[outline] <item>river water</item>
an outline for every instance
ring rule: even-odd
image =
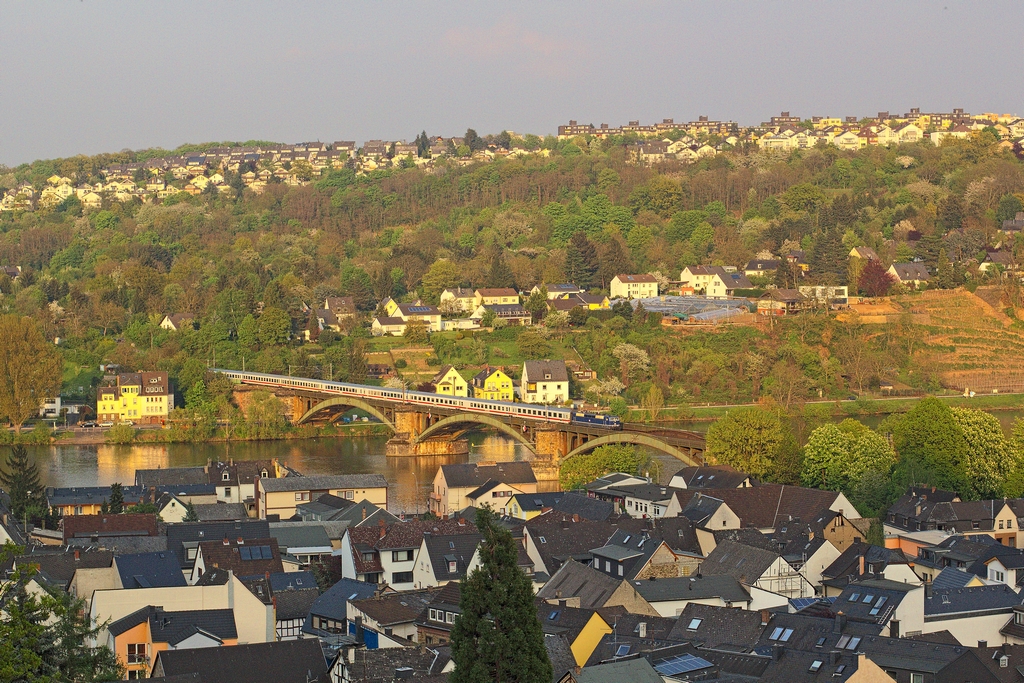
[[[134,484],[136,470],[204,465],[209,461],[276,459],[306,475],[377,473],[384,474],[390,484],[389,509],[393,512],[419,513],[427,511],[427,497],[433,479],[440,465],[461,462],[529,460],[531,455],[527,449],[506,438],[484,433],[469,433],[469,456],[389,457],[384,456],[386,437],[350,438],[337,437],[314,439],[249,442],[115,446],[107,445],[75,445],[29,446],[29,451],[37,465],[44,485],[59,487],[84,486],[106,486],[114,482]]]
[[[113,446],[105,445],[63,445],[27,447],[38,466],[44,485],[61,487],[82,486],[107,486],[115,481],[133,485],[135,470],[203,465],[210,461],[276,459],[306,475],[382,473],[389,482],[389,508],[396,513],[422,513],[428,509],[427,498],[433,478],[441,465],[461,462],[530,460],[532,455],[526,448],[502,436],[471,431],[467,436],[470,444],[469,456],[385,457],[386,437],[348,438],[339,437],[315,439],[220,443]],[[683,465],[671,457],[659,455],[662,484]],[[1008,434],[1014,419],[1024,416],[1024,411],[993,411]],[[677,428],[705,432],[711,422],[680,421],[660,424]],[[863,416],[860,420],[874,429],[881,420],[880,416]]]

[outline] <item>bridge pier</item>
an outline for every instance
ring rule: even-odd
[[[539,484],[557,484],[559,480],[560,463],[565,454],[569,451],[567,444],[567,433],[559,428],[533,430],[535,456],[531,464]],[[548,487],[542,487],[545,491]]]
[[[415,409],[408,410],[398,409],[393,416],[397,432],[386,444],[384,453],[388,456],[407,457],[445,455],[465,455],[469,453],[468,440],[442,436],[439,436],[418,441],[417,437],[431,424],[439,421],[431,415]]]

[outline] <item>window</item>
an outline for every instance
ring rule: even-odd
[[[815,646],[816,648],[820,648],[823,646],[827,639],[824,637],[820,637],[816,642]]]
[[[392,584],[409,583],[413,582],[413,572],[396,572],[392,574]]]
[[[146,657],[147,645],[144,643],[139,643],[135,644],[127,644],[127,663],[130,664],[146,663]]]
[[[998,528],[1001,530],[1005,529],[1004,528],[1004,521],[1002,520],[1001,519],[998,523]]]
[[[873,601],[875,596],[872,594],[867,594],[861,602],[865,604],[869,604]]]
[[[607,573],[611,573],[611,564],[609,560],[605,560],[605,572]]]
[[[222,474],[222,481],[230,481],[230,475],[229,471],[224,471]]]
[[[362,552],[361,557],[363,562],[373,562],[374,558],[374,554],[371,550],[371,552]]]
[[[868,616],[877,616],[880,612],[881,608],[886,604],[888,598],[885,596],[881,596],[870,611]]]
[[[197,555],[197,550],[196,546],[191,548],[187,548],[186,555],[188,560],[195,560]]]
[[[813,661],[808,670],[811,673],[816,673],[821,667],[824,661],[820,660]]]
[[[837,676],[841,676],[844,672],[846,668],[846,664],[840,664],[836,669],[834,675]]]
[[[924,673],[910,673],[910,683],[924,683]]]
[[[392,562],[405,562],[413,560],[413,550],[398,550],[392,552]]]
[[[623,576],[623,567],[620,563],[617,566],[617,573],[619,577]]]
[[[978,521],[972,521],[972,529],[980,529],[980,522]],[[915,674],[911,674],[912,679]],[[921,676],[923,677],[923,673]]]
[[[448,571],[451,575],[452,574],[457,572],[457,562],[455,561],[449,561],[448,564]]]
[[[455,619],[455,613],[451,612],[446,612],[446,617],[445,622],[448,624],[453,624]]]
[[[295,501],[310,501],[310,492],[295,492]]]
[[[861,637],[853,637],[850,641],[846,647],[847,650],[855,650],[859,645],[862,639]]]
[[[779,637],[780,642],[786,642],[790,639],[795,630],[786,628],[783,632],[780,638]]]
[[[539,539],[540,543],[542,544],[546,544],[546,540],[544,536],[540,536]]]
[[[687,630],[693,631],[697,630],[703,620],[700,618],[692,618],[687,626]]]
[[[774,641],[779,639],[784,630],[781,626],[774,629],[769,639]]]
[[[838,650],[845,649],[848,644],[850,643],[851,637],[847,635],[843,635],[839,640],[836,646]]]
[[[225,486],[224,491],[224,496],[226,497],[230,497],[231,495],[231,488]]]
[[[623,657],[629,654],[630,645],[621,645],[617,648],[615,656],[618,657]]]
[[[848,601],[851,602],[855,602],[860,598],[860,594],[858,593],[854,593],[849,597]]]

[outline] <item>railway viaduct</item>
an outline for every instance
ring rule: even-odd
[[[564,424],[545,419],[512,415],[493,416],[463,411],[459,407],[436,405],[427,406],[391,400],[330,394],[306,387],[249,385],[242,379],[234,390],[237,404],[244,406],[251,390],[270,390],[287,405],[291,423],[298,425],[309,423],[322,424],[335,422],[353,410],[359,410],[375,418],[393,434],[386,447],[388,456],[450,455],[467,453],[468,443],[461,437],[467,432],[475,430],[491,430],[504,435],[527,448],[534,456],[534,466],[539,478],[557,479],[560,466],[564,460],[607,444],[628,444],[642,446],[674,457],[688,465],[702,465],[705,445],[703,434],[636,423],[624,423],[621,431],[574,423]]]

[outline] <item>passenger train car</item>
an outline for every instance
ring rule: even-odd
[[[234,381],[248,384],[306,389],[324,393],[429,406],[434,405],[471,412],[502,416],[511,416],[567,424],[572,422],[610,429],[622,429],[621,420],[616,416],[579,411],[553,406],[506,402],[444,395],[432,393],[303,378],[246,372],[215,368],[214,372],[225,375]]]

